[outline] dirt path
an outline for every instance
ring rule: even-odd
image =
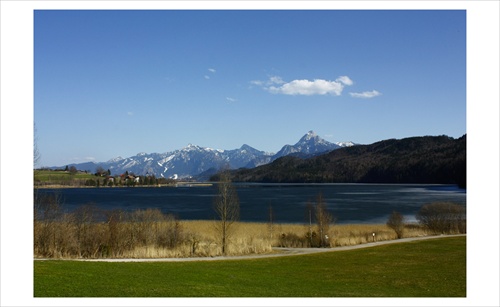
[[[309,254],[325,252],[330,252],[350,250],[365,248],[383,245],[401,243],[422,240],[451,237],[465,236],[465,233],[460,235],[445,235],[431,236],[407,238],[395,240],[382,241],[356,245],[330,248],[272,248],[276,253],[268,254],[255,254],[239,256],[198,257],[188,258],[117,258],[111,259],[107,258],[95,259],[64,259],[42,258],[36,258],[33,260],[68,260],[77,261],[100,262],[175,262],[198,261],[210,261],[231,260],[256,259],[278,257]]]

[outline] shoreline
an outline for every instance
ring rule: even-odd
[[[33,258],[34,261],[71,261],[94,262],[180,262],[203,261],[241,260],[252,259],[259,259],[280,257],[305,255],[317,253],[332,252],[351,250],[366,248],[384,245],[410,242],[423,240],[465,236],[468,234],[455,234],[453,235],[437,235],[413,237],[399,239],[389,240],[352,245],[327,248],[299,248],[277,247],[273,247],[273,253],[259,254],[254,254],[235,256],[198,257],[172,258]]]
[[[51,184],[35,185],[32,187],[42,189],[61,189],[84,188],[98,189],[103,188],[151,188],[174,187],[202,187],[213,186],[217,184],[217,182],[179,182],[174,184],[143,185],[129,186],[124,185],[118,186],[87,186],[83,185],[79,186],[73,185]],[[456,184],[450,183],[354,183],[350,182],[344,183],[273,183],[251,182],[233,182],[233,184],[237,186],[254,185],[270,185],[268,186],[277,185],[297,186],[304,185],[371,185],[394,186],[411,186],[415,185],[432,186],[453,186],[460,190],[467,191],[467,189],[463,188]]]
[[[128,188],[161,188],[168,187],[166,188],[185,187],[202,187],[213,186],[215,183],[203,182],[178,182],[180,183],[172,184],[146,185],[134,186],[102,186],[98,187],[94,186],[83,186],[85,185],[79,186],[69,185],[53,184],[34,186],[34,189],[75,189],[73,188],[98,189],[105,188],[105,189]]]

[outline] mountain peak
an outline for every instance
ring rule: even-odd
[[[317,135],[314,131],[311,130],[301,138],[297,144],[299,144],[311,142],[322,142],[320,143],[326,142],[326,141]]]
[[[247,144],[243,144],[240,148],[240,150],[253,150],[255,149]]]
[[[117,162],[125,159],[120,156],[117,157],[113,158],[107,161],[108,163],[112,163]]]
[[[189,143],[186,147],[183,148],[183,150],[188,151],[196,150],[200,150],[201,148],[200,146],[192,144],[193,143]]]
[[[312,130],[311,130],[309,131],[308,131],[306,135],[304,135],[302,139],[310,139],[318,137],[316,133]]]
[[[325,152],[333,150],[339,148],[340,146],[329,142],[323,139],[317,135],[314,131],[310,130],[293,146],[289,145],[285,145],[273,158],[275,159],[279,157],[284,156],[295,153],[310,154],[316,154]]]

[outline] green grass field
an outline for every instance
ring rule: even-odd
[[[449,238],[435,239],[388,245],[356,250],[251,260],[202,261],[194,262],[161,262],[123,263],[60,261],[34,261],[34,297],[41,297],[466,297],[466,236]]]
[[[73,175],[68,172],[61,171],[39,170],[35,170],[34,172],[34,176],[35,180],[45,181],[56,180],[82,179],[91,179],[95,178],[95,175],[90,173],[78,173]]]

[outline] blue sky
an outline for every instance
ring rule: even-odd
[[[99,162],[120,155],[127,157],[140,151],[163,152],[185,146],[189,143],[231,149],[244,142],[260,149],[275,151],[284,143],[294,143],[311,128],[330,141],[350,140],[368,144],[381,139],[430,134],[446,134],[456,137],[467,131],[467,215],[469,228],[482,230],[468,232],[468,296],[461,303],[473,306],[498,305],[498,275],[484,283],[484,271],[498,272],[499,177],[499,67],[499,1],[274,1],[178,1],[41,1],[0,1],[0,106],[1,242],[2,276],[8,283],[2,283],[2,303],[9,305],[39,306],[26,280],[33,279],[32,260],[32,197],[33,120],[38,128],[37,134],[43,165],[63,165],[93,157]],[[287,18],[274,16],[254,18],[233,17],[223,23],[220,18],[194,18],[187,16],[156,19],[148,16],[123,22],[119,16],[85,19],[61,11],[59,16],[44,17],[39,9],[192,9],[228,8],[265,9],[401,9],[460,10],[456,12],[391,12],[330,12],[332,17],[310,16]],[[288,95],[271,92],[251,81],[283,80],[282,85],[298,80],[336,80],[342,76],[348,76],[354,84],[344,86],[341,95]],[[370,99],[356,99],[349,94],[375,91],[382,94]],[[482,244],[485,232],[496,247]],[[467,55],[467,90],[465,94],[465,51]],[[457,301],[438,300],[436,304],[454,305]],[[367,301],[350,300],[345,304],[362,305]],[[383,301],[388,306],[405,304],[400,301]],[[465,49],[465,13],[467,30],[467,45]]]
[[[311,129],[330,142],[349,141],[366,144],[389,138],[445,134],[457,138],[466,133],[466,10],[422,11],[347,11],[343,10],[295,11],[192,11],[170,10],[142,11],[55,11],[39,10],[34,12],[34,116],[42,166],[56,166],[89,161],[104,161],[118,156],[127,157],[142,152],[168,152],[191,144],[222,149],[238,148],[245,143],[261,150],[276,152],[285,144],[293,144]]]

